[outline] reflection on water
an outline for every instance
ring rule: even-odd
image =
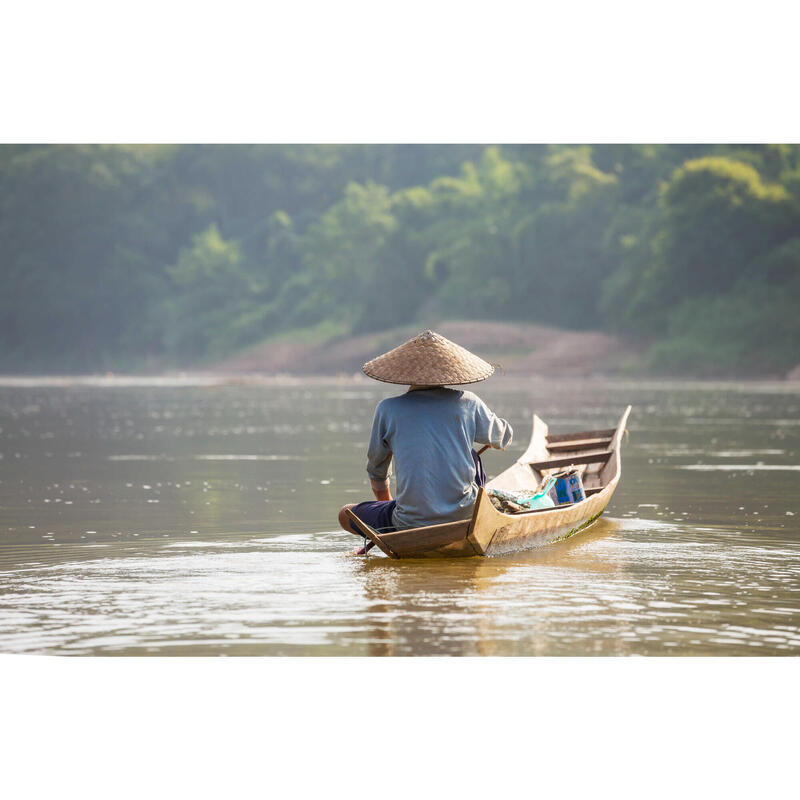
[[[348,554],[356,539],[332,528],[339,505],[368,497],[363,455],[374,405],[393,388],[360,381],[271,381],[263,385],[73,384],[61,378],[62,384],[0,386],[0,652],[76,654],[174,654],[359,655],[800,654],[800,390],[788,384],[751,385],[495,380],[480,386],[481,395],[515,426],[512,454],[487,453],[487,471],[494,474],[524,450],[534,409],[557,430],[610,426],[628,402],[634,403],[620,486],[606,517],[571,541],[503,558],[396,562],[379,555],[364,559]]]

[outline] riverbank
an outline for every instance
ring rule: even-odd
[[[375,333],[352,335],[344,324],[325,323],[277,335],[226,357],[185,364],[170,363],[156,357],[130,364],[118,363],[110,370],[79,374],[45,370],[0,372],[0,385],[91,385],[108,386],[139,385],[216,385],[220,383],[258,383],[283,382],[299,379],[350,379],[361,374],[361,366],[370,359],[402,343],[424,328],[420,323],[398,327]],[[700,384],[735,381],[800,382],[800,364],[784,374],[746,371],[734,373],[716,369],[671,373],[652,370],[647,363],[648,344],[600,332],[568,330],[550,326],[488,321],[450,320],[428,324],[436,331],[469,349],[495,365],[497,376],[571,378],[616,378],[653,381],[674,380]]]
[[[564,330],[548,326],[482,321],[452,320],[434,324],[435,330],[496,365],[498,374],[519,375],[535,374],[570,377],[624,374],[634,368],[640,353],[634,346],[615,336],[597,332]],[[252,373],[314,375],[358,374],[364,362],[408,339],[420,330],[419,324],[379,332],[355,336],[335,335],[321,338],[299,334],[276,337],[206,367],[210,371],[229,374]]]

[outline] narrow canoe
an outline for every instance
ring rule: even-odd
[[[493,556],[529,549],[563,540],[590,526],[603,512],[610,501],[621,475],[621,443],[631,409],[628,405],[615,428],[550,435],[548,426],[534,414],[530,444],[524,454],[510,467],[487,483],[485,488],[515,491],[534,489],[547,473],[573,465],[581,469],[586,498],[578,503],[561,505],[553,508],[509,514],[497,510],[484,490],[479,490],[472,517],[466,520],[380,534],[348,511],[348,515],[358,529],[390,558]]]

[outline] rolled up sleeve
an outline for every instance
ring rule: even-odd
[[[367,455],[367,472],[370,480],[380,484],[387,481],[391,473],[391,463],[393,454],[386,439],[386,425],[379,405],[375,412]]]
[[[512,442],[513,430],[510,424],[505,420],[495,415],[481,399],[476,398],[476,413],[475,417],[476,427],[475,442],[479,444],[486,444],[496,449],[504,450]]]

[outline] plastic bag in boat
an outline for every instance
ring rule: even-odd
[[[545,482],[543,486],[534,492],[509,492],[497,489],[490,489],[488,493],[494,505],[502,511],[513,512],[554,507],[555,503],[551,495],[551,491],[555,485],[557,479],[551,476]]]

